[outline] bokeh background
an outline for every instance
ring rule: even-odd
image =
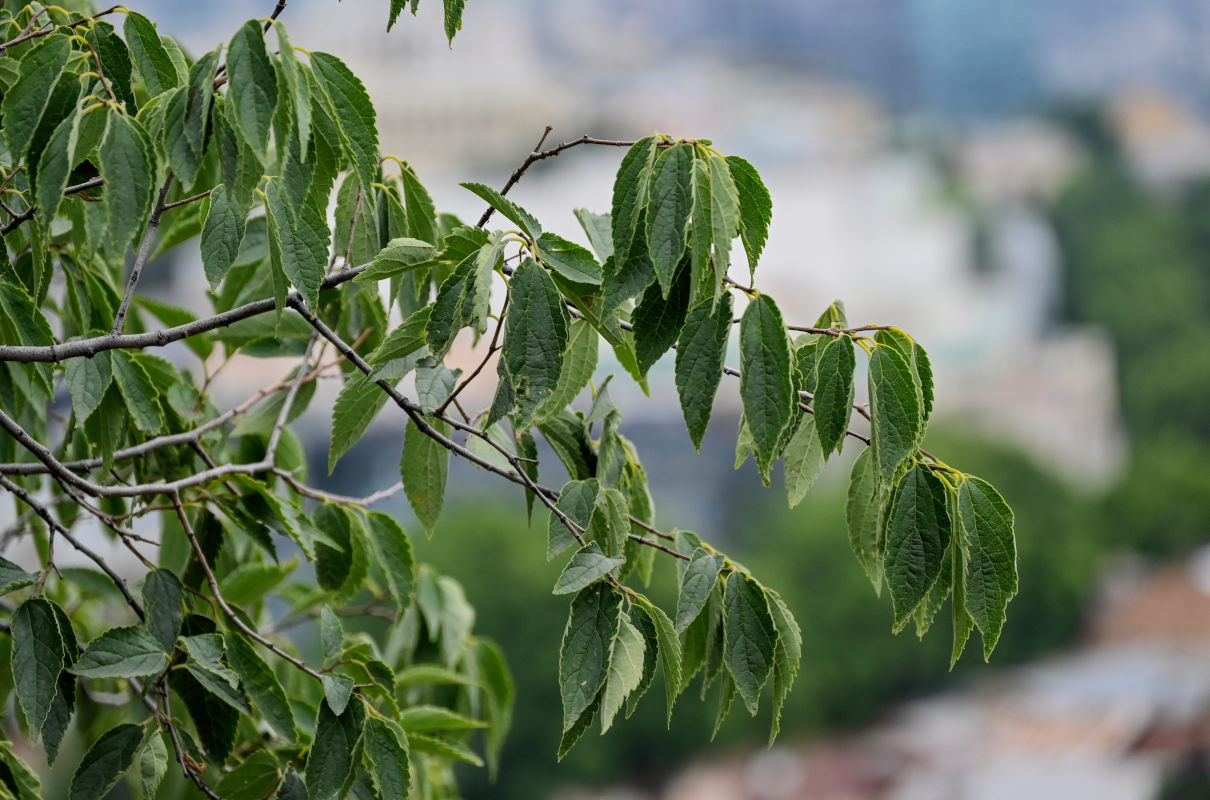
[[[376,103],[383,149],[412,163],[443,209],[473,219],[481,205],[457,181],[501,183],[551,124],[551,143],[581,135],[633,139],[654,131],[713,139],[719,151],[747,156],[765,176],[774,200],[772,234],[756,280],[792,321],[808,325],[834,297],[846,301],[850,321],[900,324],[929,349],[938,375],[938,406],[927,447],[998,486],[1016,511],[1022,588],[990,666],[972,650],[951,672],[944,624],[924,639],[891,634],[891,605],[875,597],[848,549],[843,518],[847,460],[833,462],[802,506],[789,512],[778,486],[763,490],[752,465],[731,470],[739,404],[735,385],[723,385],[703,454],[693,453],[676,404],[669,358],[655,367],[651,399],[620,378],[612,386],[650,476],[662,526],[692,529],[744,562],[786,598],[804,630],[804,662],[775,749],[764,747],[768,720],[735,713],[711,744],[712,707],[683,697],[668,730],[657,697],[604,737],[588,736],[562,765],[554,763],[561,717],[555,673],[567,602],[549,594],[560,565],[545,563],[545,519],[527,527],[521,494],[456,464],[441,530],[430,542],[416,535],[421,557],[460,579],[478,611],[477,629],[499,640],[514,667],[519,705],[498,781],[467,769],[463,785],[469,798],[851,800],[1050,798],[1210,798],[1210,550],[1210,328],[1210,1],[1175,0],[468,0],[463,31],[447,48],[436,0],[386,34],[387,0],[291,0],[284,16],[296,45],[335,53],[363,79]],[[583,241],[570,209],[607,210],[620,150],[578,148],[535,166],[511,195],[562,235]],[[320,402],[300,422],[317,484],[356,495],[396,481],[401,424],[388,413],[330,478],[325,478],[328,423]],[[270,2],[144,0],[136,5],[195,54],[224,41],[246,16],[270,12]],[[201,269],[149,269],[146,285],[168,298],[202,297]],[[264,377],[263,366],[231,371],[224,390],[237,400]],[[397,499],[382,507],[410,519]],[[599,378],[617,369],[603,358]],[[672,587],[670,569],[654,585]]]

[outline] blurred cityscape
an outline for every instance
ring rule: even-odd
[[[502,182],[550,124],[553,142],[582,135],[634,139],[653,130],[712,138],[721,151],[748,156],[766,178],[774,200],[773,228],[756,280],[794,321],[809,324],[834,297],[845,300],[851,321],[899,324],[927,346],[937,371],[939,446],[987,470],[1017,510],[1023,586],[991,668],[972,653],[950,674],[945,631],[920,642],[890,635],[889,610],[875,602],[843,539],[844,465],[832,465],[802,509],[792,513],[749,472],[729,469],[739,396],[724,385],[703,456],[695,456],[683,432],[667,359],[657,367],[651,399],[615,380],[614,390],[652,478],[663,523],[690,526],[774,570],[806,631],[806,657],[779,748],[766,751],[757,725],[733,720],[707,750],[708,712],[679,708],[670,733],[643,712],[555,767],[558,719],[554,661],[534,663],[520,677],[518,722],[496,787],[467,772],[467,792],[478,797],[908,800],[931,798],[1189,798],[1210,796],[1210,556],[1199,548],[1210,536],[1210,125],[1210,0],[574,0],[469,0],[462,34],[447,48],[436,2],[384,33],[387,2],[291,0],[286,17],[295,43],[340,55],[365,83],[376,104],[383,150],[410,161],[444,209],[470,219],[480,205],[457,181]],[[541,523],[526,531],[517,496],[495,494],[467,468],[457,492],[486,502],[451,506],[445,530],[421,552],[462,579],[491,633],[516,663],[556,647],[564,611],[546,595]],[[511,195],[561,235],[584,241],[570,209],[607,210],[619,150],[578,148],[533,168]],[[253,4],[230,0],[191,5],[161,0],[141,4],[194,53],[226,37]],[[329,481],[337,489],[395,482],[399,422],[386,419]],[[302,421],[319,479],[326,461],[327,415],[319,401]],[[202,298],[201,269],[162,270],[164,296]],[[228,373],[224,390],[238,401],[265,378],[263,365]],[[535,630],[509,631],[508,612],[524,608]]]

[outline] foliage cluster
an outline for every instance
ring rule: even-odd
[[[401,490],[429,535],[438,527],[452,455],[513,483],[550,513],[548,557],[573,550],[553,590],[572,599],[557,672],[563,706],[561,757],[599,719],[602,731],[634,708],[661,672],[668,711],[696,674],[717,691],[720,723],[737,695],[752,715],[770,694],[773,736],[801,659],[801,631],[780,595],[695,534],[658,529],[645,473],[605,387],[592,381],[602,340],[625,371],[645,389],[648,370],[675,346],[677,387],[691,441],[701,443],[723,375],[737,376],[744,413],[736,459],[754,457],[765,482],[780,459],[793,506],[847,438],[868,445],[855,462],[846,506],[851,547],[877,591],[888,588],[897,630],[913,623],[922,634],[951,595],[954,660],[976,627],[989,656],[1018,583],[1012,513],[994,488],[920,448],[933,405],[933,378],[925,350],[903,331],[884,325],[850,326],[837,302],[812,327],[786,325],[774,299],[728,275],[737,238],[754,279],[773,209],[760,175],[745,159],[719,154],[710,141],[655,134],[630,143],[583,138],[533,152],[503,190],[462,184],[490,206],[476,226],[441,213],[409,164],[379,152],[374,108],[362,84],[336,56],[292,46],[278,4],[269,20],[245,22],[227,43],[192,60],[146,18],[121,6],[97,12],[8,3],[0,14],[5,249],[0,282],[0,486],[24,508],[18,531],[33,536],[41,563],[34,571],[3,560],[2,593],[10,594],[11,680],[21,722],[53,763],[75,717],[87,748],[70,784],[72,800],[99,799],[127,775],[155,797],[171,763],[208,798],[454,796],[453,764],[464,763],[495,765],[512,711],[513,687],[499,647],[474,633],[474,613],[459,582],[415,561],[408,536],[394,519],[364,506]],[[301,447],[290,426],[329,375],[343,384],[332,412],[331,469],[390,401],[406,418],[399,483],[363,498],[337,497],[306,484]],[[532,163],[580,145],[625,147],[609,213],[576,212],[592,250],[549,231],[505,194]],[[152,300],[137,290],[151,258],[196,238],[210,291],[207,316]],[[217,373],[234,358],[292,357],[294,370],[232,409],[218,409],[209,390]],[[85,540],[84,521],[96,522],[147,567],[137,591]],[[34,772],[6,745],[0,749],[0,793],[24,799],[41,795]],[[677,561],[677,602],[666,610],[644,595],[657,554]],[[493,403],[470,415],[458,398],[497,356]],[[570,477],[559,491],[539,483],[539,435]],[[445,363],[459,335],[484,355],[466,376]],[[348,619],[387,616],[385,637],[344,632]],[[58,569],[56,548],[73,547],[100,571]],[[304,653],[285,631],[306,623],[317,631],[320,653]],[[868,358],[868,404],[854,405],[858,350]],[[147,351],[178,342],[198,361],[185,367]],[[461,0],[445,0],[447,36],[461,25]],[[740,369],[724,364],[734,328]],[[869,422],[867,434],[848,429],[854,409]],[[313,579],[295,576],[299,554],[313,567]],[[116,695],[122,715],[93,713]],[[588,412],[570,406],[588,388]],[[392,25],[406,3],[390,3]]]

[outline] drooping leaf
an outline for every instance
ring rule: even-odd
[[[200,251],[207,279],[212,288],[216,288],[236,261],[245,232],[245,221],[243,212],[234,193],[228,190],[226,184],[220,184],[213,189],[210,198],[210,206],[203,225],[200,243]]]
[[[154,730],[150,735],[139,757],[139,770],[140,784],[145,798],[154,798],[163,779],[167,773],[169,758],[167,747],[160,732]]]
[[[153,98],[179,85],[182,77],[179,73],[154,24],[146,17],[135,12],[129,12],[124,23],[123,30],[127,46],[136,69],[142,78],[148,90],[149,95]],[[260,33],[255,22],[250,22],[256,29],[256,34],[259,39]]]
[[[258,654],[250,643],[239,633],[231,632],[225,635],[225,646],[229,665],[239,677],[241,686],[255,707],[277,734],[291,743],[297,739],[297,730],[293,713],[288,700],[275,674]]]
[[[23,160],[69,57],[72,51],[69,36],[54,34],[37,41],[20,60],[20,72],[17,81],[5,92],[0,110],[2,114],[4,132],[13,165]]]
[[[284,284],[279,285],[279,275],[284,277],[300,293],[310,309],[317,309],[319,289],[327,263],[329,240],[328,228],[318,210],[306,202],[297,208],[290,208],[276,179],[266,183],[265,195],[270,237],[270,254],[274,272],[275,296],[281,309],[286,293]]]
[[[188,84],[183,90],[174,94],[165,109],[164,132],[164,144],[169,163],[177,179],[185,186],[192,186],[197,176],[204,154],[208,121],[213,93],[213,84],[221,47],[200,57],[190,69]]]
[[[86,421],[100,405],[106,390],[112,382],[112,372],[109,355],[105,353],[100,353],[91,358],[79,358],[68,360],[66,364],[66,378],[72,398],[73,409],[78,421]]]
[[[143,739],[144,730],[141,725],[123,724],[109,730],[98,739],[84,756],[72,779],[68,795],[69,800],[101,800],[129,769]]]
[[[802,638],[800,628],[785,603],[777,593],[766,589],[769,610],[777,635],[777,641],[774,653],[773,680],[773,718],[769,742],[772,746],[780,730],[780,720],[782,708],[798,672],[801,661]]]
[[[315,729],[315,735],[307,761],[305,780],[310,800],[336,800],[355,766],[354,755],[362,737],[366,714],[363,704],[359,698],[353,696],[343,714],[335,715],[326,703],[320,703]]]
[[[608,674],[602,692],[600,712],[602,734],[607,732],[626,699],[638,686],[643,674],[646,642],[644,638],[626,616],[619,618],[618,631],[611,648]]]
[[[767,474],[769,467],[778,454],[777,447],[796,407],[790,348],[781,314],[772,299],[766,295],[759,295],[749,305],[742,318],[740,326],[741,361],[741,381],[740,392],[743,403],[745,420],[752,436],[757,460],[763,474]]]
[[[184,589],[175,573],[166,569],[157,569],[149,573],[144,582],[143,595],[146,614],[145,625],[153,637],[167,653],[172,653],[184,616]]]
[[[690,274],[686,267],[682,266],[671,288],[655,283],[650,284],[643,293],[632,315],[634,330],[634,348],[640,374],[645,375],[664,353],[676,343],[685,321],[688,309],[690,290]]]
[[[612,220],[610,214],[597,214],[583,208],[575,208],[573,212],[587,235],[593,250],[600,262],[605,262],[614,254],[612,234]]]
[[[274,25],[279,44],[278,62],[280,73],[284,78],[285,84],[289,91],[289,102],[292,113],[292,127],[298,139],[300,152],[307,154],[311,128],[311,99],[309,83],[298,62],[285,25],[279,18]]]
[[[406,608],[411,599],[414,585],[414,562],[411,545],[403,528],[391,517],[380,512],[373,512],[368,515],[369,531],[380,565],[385,573],[393,595],[401,611]]]
[[[843,441],[847,430],[853,404],[855,359],[853,341],[846,336],[836,337],[827,337],[817,346],[816,357],[814,398],[812,404],[820,443],[825,456],[838,448]]]
[[[1013,533],[1014,515],[999,493],[987,481],[968,475],[958,488],[958,511],[963,554],[963,584],[965,609],[983,637],[985,659],[989,657],[999,637],[1008,601],[1016,594],[1018,586],[1015,539]]]
[[[556,583],[553,593],[557,595],[578,592],[603,577],[626,560],[622,557],[607,557],[596,542],[592,542],[575,554],[564,569]]]
[[[250,755],[242,762],[226,773],[222,777],[214,787],[215,792],[228,800],[259,800],[268,796],[278,786],[281,776],[278,762],[268,751],[258,750]]]
[[[563,704],[563,730],[565,734],[576,725],[581,716],[594,702],[608,674],[611,646],[617,632],[621,596],[608,584],[598,583],[583,590],[573,599],[560,653],[560,685]]]
[[[725,634],[724,657],[726,665],[749,712],[756,715],[760,693],[772,670],[777,635],[763,590],[753,579],[736,571],[727,577],[724,595],[724,628]]]
[[[590,381],[595,371],[598,359],[599,339],[598,334],[586,320],[573,320],[570,325],[568,342],[563,357],[563,365],[554,390],[544,403],[535,413],[535,421],[541,423],[549,420],[556,416],[573,401]]]
[[[686,233],[693,202],[692,168],[693,160],[692,147],[687,144],[678,144],[665,150],[656,158],[650,183],[648,204],[646,208],[645,233],[648,251],[663,295],[667,296],[671,290],[674,276],[686,246]]]
[[[805,414],[798,422],[793,434],[784,450],[784,468],[788,506],[793,509],[804,497],[814,484],[824,466],[825,454],[817,429],[818,415]]]
[[[269,137],[278,101],[278,86],[275,69],[266,47],[260,24],[255,20],[248,20],[231,39],[226,57],[227,73],[229,77],[226,107],[237,130],[261,163],[267,162]]]
[[[631,251],[631,244],[637,234],[645,242],[645,227],[640,224],[643,209],[646,204],[648,187],[657,152],[657,141],[655,137],[649,136],[641,139],[627,151],[620,164],[614,183],[611,219],[613,253],[620,265],[627,259]]]
[[[697,618],[705,607],[714,588],[725,559],[720,555],[712,553],[702,548],[696,548],[687,567],[681,575],[676,615],[676,630],[682,634]]]
[[[772,212],[772,202],[768,191],[755,168],[746,160],[737,156],[727,156],[726,161],[738,195],[741,224],[740,233],[747,257],[751,274],[754,274],[766,241]]]
[[[538,241],[539,255],[542,261],[572,283],[588,287],[599,286],[602,281],[602,273],[600,265],[588,250],[553,233],[542,233]]]
[[[568,315],[559,292],[545,270],[529,259],[525,259],[517,269],[510,283],[510,301],[506,322],[502,356],[513,384],[518,410],[516,423],[519,428],[527,427],[534,413],[554,393],[562,368],[562,357],[568,340]]]
[[[64,645],[53,606],[49,601],[39,598],[31,598],[16,609],[11,618],[12,645],[11,668],[18,702],[34,739],[39,737],[58,691],[58,679],[64,663]]]
[[[913,378],[910,366],[902,354],[893,347],[879,345],[870,356],[869,374],[870,409],[873,453],[878,480],[885,485],[891,485],[896,474],[918,445],[922,427],[920,391]]]
[[[877,468],[871,450],[867,448],[860,453],[854,462],[851,473],[846,505],[846,516],[849,540],[852,551],[874,586],[876,592],[881,593],[884,571],[882,556],[879,550],[879,535],[880,516],[879,512]]]
[[[376,717],[369,717],[366,722],[364,735],[366,754],[374,768],[371,773],[384,800],[405,800],[408,795],[410,784],[409,762],[406,736],[392,725]]]
[[[104,136],[99,147],[99,171],[107,186],[120,188],[105,193],[108,238],[115,250],[123,253],[126,246],[147,221],[152,209],[155,192],[156,159],[150,137],[142,125],[132,117],[110,110]]]
[[[556,505],[559,510],[583,530],[587,530],[591,520],[599,491],[599,482],[595,479],[569,481],[562,489]],[[548,561],[576,543],[575,537],[558,515],[551,513],[548,526]]]
[[[443,503],[449,463],[449,451],[442,444],[425,434],[414,421],[409,421],[405,435],[401,463],[401,473],[406,495],[417,517],[430,537],[434,531]],[[433,419],[429,424],[439,434],[448,437],[449,433],[448,423]]]
[[[951,527],[943,482],[926,467],[918,464],[910,468],[894,489],[886,525],[885,569],[895,614],[895,630],[902,629],[939,576],[950,535]]]

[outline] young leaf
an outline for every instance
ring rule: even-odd
[[[610,571],[625,561],[623,557],[606,557],[596,542],[592,542],[575,554],[564,569],[555,586],[553,593],[557,595],[574,593],[605,577]]]
[[[646,644],[644,638],[627,617],[621,617],[618,624],[618,631],[611,648],[608,673],[602,693],[600,712],[602,734],[608,731],[614,718],[627,698],[638,686],[643,675]]]
[[[268,141],[278,101],[277,81],[275,69],[267,51],[260,23],[249,19],[237,32],[230,42],[226,61],[228,77],[227,108],[235,127],[261,163],[268,161]]]
[[[105,191],[105,202],[109,240],[115,250],[122,252],[135,234],[142,228],[151,212],[155,191],[156,159],[151,140],[143,126],[134,118],[110,109],[105,132],[99,148],[99,171],[108,186],[117,190]]]
[[[772,202],[768,191],[755,168],[746,160],[737,156],[727,156],[726,161],[738,195],[741,224],[740,232],[751,274],[754,274],[766,241],[772,212]]]
[[[132,678],[159,673],[168,666],[169,659],[158,641],[142,627],[132,626],[110,629],[91,642],[77,661],[68,671],[80,677],[93,678]]]
[[[285,23],[278,19],[274,25],[279,45],[279,60],[280,72],[289,91],[290,106],[293,113],[293,128],[298,139],[300,152],[305,155],[308,151],[308,146],[311,129],[311,100],[309,84],[306,76],[302,71],[291,43]]]
[[[139,770],[140,784],[145,798],[154,798],[163,779],[167,772],[169,760],[168,752],[161,733],[153,730],[139,757]]]
[[[462,28],[462,17],[465,4],[465,0],[443,0],[444,8],[444,29],[448,40],[452,43],[452,40],[456,34]],[[414,7],[416,0],[413,0],[413,7]]]
[[[750,303],[741,320],[740,333],[742,371],[740,391],[744,409],[744,417],[753,439],[757,460],[763,474],[767,474],[770,465],[777,456],[777,446],[796,409],[796,400],[792,378],[791,352],[780,312],[771,298],[760,294]],[[741,681],[741,693],[746,689]]]
[[[68,794],[69,800],[100,800],[108,794],[118,781],[130,768],[144,736],[144,726],[133,724],[123,724],[109,730],[98,739],[84,756],[72,779]]]
[[[3,117],[4,134],[10,151],[11,162],[14,166],[24,158],[71,52],[71,42],[69,36],[52,34],[35,43],[21,58],[19,76],[16,82],[5,91],[0,111]]]
[[[562,359],[568,337],[568,315],[559,292],[545,270],[529,259],[525,259],[517,269],[510,282],[510,303],[507,315],[502,356],[513,384],[518,410],[516,425],[519,429],[527,428],[534,413],[553,394],[562,370]]]
[[[870,410],[872,434],[872,446],[877,477],[883,485],[890,485],[898,471],[918,445],[922,423],[920,391],[915,382],[909,364],[901,353],[893,347],[878,345],[870,357],[869,376]]]
[[[942,560],[949,542],[951,525],[946,504],[946,490],[941,480],[926,467],[918,464],[910,468],[894,489],[886,525],[886,545],[885,568],[895,615],[895,631],[901,630],[937,579],[942,569]]]
[[[405,435],[401,464],[401,473],[406,495],[417,517],[429,535],[433,534],[443,503],[449,463],[449,451],[439,442],[426,435],[413,421],[409,421]],[[429,424],[441,435],[448,437],[449,433],[448,423],[433,419]]]
[[[962,576],[966,610],[983,637],[985,659],[989,657],[999,637],[1008,601],[1016,594],[1018,586],[1015,540],[1013,535],[1014,515],[999,493],[987,481],[968,475],[958,488],[958,509],[964,562]]]
[[[568,733],[577,723],[581,716],[595,701],[608,673],[611,648],[618,629],[620,596],[609,584],[599,583],[583,590],[573,599],[561,647],[559,675],[563,708],[563,732]]]
[[[727,577],[724,595],[724,661],[750,714],[756,715],[760,693],[772,669],[777,635],[763,590],[755,581],[742,573],[735,572]]]
[[[812,405],[819,439],[825,457],[838,448],[844,439],[851,413],[854,395],[854,372],[855,368],[854,345],[848,336],[827,337],[817,346],[815,374],[816,380]]]
[[[11,661],[12,674],[18,701],[34,740],[40,735],[58,691],[58,679],[64,663],[64,645],[52,603],[40,598],[33,598],[20,605],[11,617],[12,640]]]
[[[879,550],[879,530],[880,522],[877,468],[871,451],[868,447],[859,453],[852,467],[846,505],[846,519],[851,549],[873,585],[876,592],[880,594],[883,582],[884,570],[882,555]]]
[[[771,747],[780,730],[780,719],[782,708],[798,672],[801,660],[802,637],[800,628],[785,603],[776,592],[765,590],[769,610],[777,635],[777,642],[774,654],[773,679],[773,718],[769,742]]]
[[[669,295],[676,269],[685,250],[687,225],[693,204],[692,167],[693,163],[692,146],[685,144],[679,144],[665,150],[656,158],[649,189],[650,195],[646,209],[645,234],[648,251],[663,295]]]

